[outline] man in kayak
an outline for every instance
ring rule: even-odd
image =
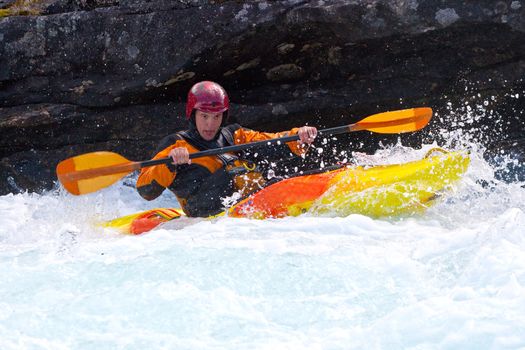
[[[237,124],[228,124],[229,99],[227,93],[219,84],[209,81],[203,81],[194,85],[189,91],[186,108],[186,117],[189,123],[188,130],[169,135],[162,140],[158,148],[158,152],[154,159],[169,157],[173,158],[173,164],[143,168],[136,184],[139,195],[148,200],[155,199],[167,188],[174,192],[183,210],[190,217],[205,217],[219,213],[224,209],[223,200],[237,193],[238,199],[263,187],[265,181],[256,164],[266,160],[270,156],[274,159],[287,156],[291,152],[297,156],[303,156],[318,134],[315,127],[306,126],[279,133],[271,133],[259,132],[244,128]],[[272,154],[264,154],[264,150],[251,154],[244,152],[237,154],[226,153],[214,156],[202,157],[190,160],[189,153],[281,137],[298,134],[300,140],[287,143],[287,147],[271,148]]]

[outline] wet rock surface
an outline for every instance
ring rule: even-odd
[[[444,141],[451,131],[459,129],[478,138],[493,154],[510,153],[523,158],[525,121],[523,117],[525,84],[525,4],[520,1],[403,1],[147,1],[42,1],[41,16],[0,17],[0,193],[50,189],[56,179],[54,171],[58,161],[77,154],[97,150],[112,150],[137,161],[150,158],[162,136],[186,127],[183,115],[185,95],[193,83],[204,79],[217,81],[227,89],[233,104],[231,112],[242,125],[259,130],[276,131],[308,123],[322,128],[351,123],[376,112],[420,106],[431,106],[436,114],[428,128],[418,133],[399,135],[381,135],[364,132],[339,137],[333,146],[360,151],[373,151],[381,143],[401,142],[416,147],[423,142]],[[334,160],[325,152],[326,162]]]

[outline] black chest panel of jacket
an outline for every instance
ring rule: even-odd
[[[224,209],[223,199],[232,195],[235,190],[233,182],[233,175],[226,171],[225,168],[221,168],[213,173],[201,166],[197,165],[186,165],[178,169],[178,176],[179,180],[174,182],[169,188],[176,194],[178,198],[185,200],[184,209],[190,217],[204,217],[218,214]]]

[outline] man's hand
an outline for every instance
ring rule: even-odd
[[[298,133],[299,139],[299,143],[302,144],[309,144],[313,143],[317,135],[317,129],[314,127],[308,126],[304,126],[300,128],[299,127]]]
[[[169,153],[169,155],[172,159],[174,164],[178,165],[181,164],[191,164],[191,160],[189,157],[189,153],[186,147],[177,147],[177,148],[173,148]]]

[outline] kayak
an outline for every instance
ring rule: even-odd
[[[439,149],[437,156],[432,149],[423,159],[401,164],[366,167],[346,167],[317,174],[288,178],[264,188],[241,201],[217,216],[228,216],[238,218],[263,219],[296,216],[307,213],[316,216],[347,216],[351,214],[361,214],[376,218],[418,214],[423,212],[456,183],[468,169],[469,157],[465,152],[448,152]],[[180,208],[157,208],[125,216],[103,223],[103,226],[116,229],[124,233],[137,234],[149,231],[161,224],[185,216]]]

